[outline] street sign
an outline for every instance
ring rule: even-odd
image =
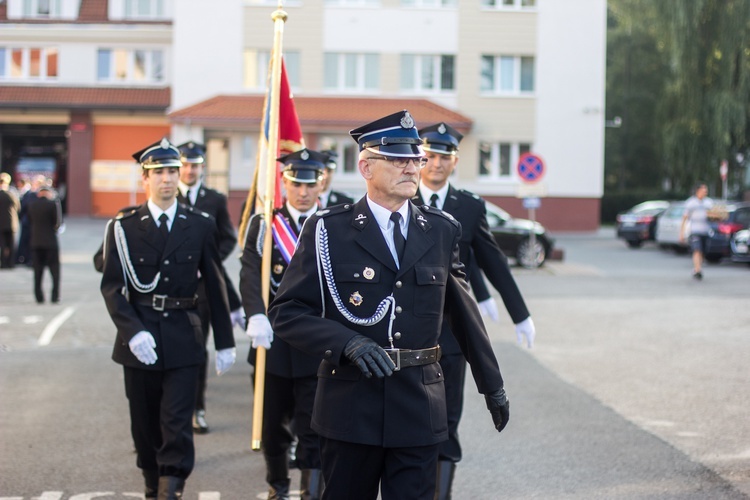
[[[721,178],[723,181],[727,179],[728,169],[728,162],[725,160],[721,162],[720,167],[720,174]]]
[[[521,180],[528,183],[533,183],[539,181],[545,173],[545,166],[541,157],[532,153],[524,153],[519,159],[517,166],[517,172]]]
[[[522,200],[522,204],[524,208],[529,209],[533,209],[540,208],[541,204],[541,199],[538,197],[527,197]]]

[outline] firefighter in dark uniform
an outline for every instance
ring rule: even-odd
[[[419,189],[413,201],[420,204],[427,203],[450,214],[461,223],[462,231],[459,247],[461,260],[466,266],[466,272],[475,286],[482,285],[479,269],[483,270],[489,280],[499,293],[518,331],[524,332],[531,346],[534,334],[534,326],[522,296],[511,273],[505,256],[498,246],[489,230],[484,202],[480,197],[468,191],[456,188],[447,181],[457,165],[459,144],[463,136],[451,126],[442,122],[420,129],[419,133],[423,141],[428,163],[422,172]],[[443,367],[448,411],[449,440],[440,445],[437,492],[436,499],[449,499],[456,464],[461,458],[461,449],[458,437],[458,427],[463,407],[463,393],[466,363],[458,343],[447,322],[444,322],[440,340],[443,356],[440,363]],[[481,286],[474,290],[480,303],[480,310],[486,311],[493,319],[497,319],[497,309],[492,298],[486,295],[486,287]]]
[[[132,155],[141,165],[143,178],[148,187],[149,201],[109,222],[105,240],[101,291],[117,332],[112,359],[124,367],[125,392],[129,403],[132,435],[137,453],[137,465],[144,474],[147,499],[172,500],[181,498],[185,480],[193,469],[195,458],[191,420],[194,408],[199,366],[203,363],[205,352],[196,297],[199,272],[205,282],[212,313],[217,373],[222,374],[234,364],[235,346],[220,259],[215,241],[216,227],[210,215],[179,204],[176,200],[180,162],[179,152],[166,138]]]
[[[296,251],[268,314],[276,336],[321,359],[312,425],[321,437],[321,457],[325,485],[323,499],[376,499],[379,490],[382,499],[433,500],[439,443],[448,438],[447,410],[438,342],[444,313],[456,327],[459,344],[470,363],[479,392],[484,395],[497,431],[502,430],[510,417],[502,377],[475,301],[470,295],[458,254],[461,227],[450,215],[428,206],[417,206],[409,201],[415,195],[424,154],[414,121],[408,111],[401,111],[349,132],[361,148],[357,167],[367,183],[367,195],[353,205],[338,205],[321,211],[307,221]]]
[[[311,428],[310,424],[317,380],[316,374],[321,358],[305,353],[291,346],[284,339],[274,338],[261,291],[261,267],[263,239],[268,227],[262,214],[256,214],[251,218],[241,259],[240,290],[248,322],[247,333],[252,340],[248,361],[255,365],[256,349],[259,345],[267,348],[262,436],[262,448],[267,468],[267,481],[269,485],[269,499],[289,499],[289,465],[288,454],[295,436],[298,441],[296,449],[296,465],[302,470],[300,491],[302,499],[318,499],[322,488],[318,436]],[[304,222],[318,210],[317,200],[322,184],[322,175],[326,156],[319,152],[303,149],[277,159],[284,164],[282,180],[286,196],[286,203],[274,212],[274,241],[271,265],[270,301],[275,294],[294,252],[294,246]]]
[[[335,150],[327,150],[322,152],[326,157],[325,168],[323,171],[323,181],[322,191],[319,197],[321,209],[334,205],[347,203],[352,205],[354,199],[345,194],[331,189],[332,179],[337,167],[336,159],[338,155]]]
[[[182,166],[180,170],[179,190],[177,196],[179,202],[209,214],[214,218],[218,231],[217,239],[218,251],[223,262],[236,249],[237,237],[229,215],[226,196],[203,185],[202,179],[205,162],[205,149],[203,145],[190,141],[178,146],[181,156]],[[209,429],[206,419],[205,395],[207,386],[208,360],[207,355],[204,364],[200,367],[196,403],[196,408],[193,417],[193,431],[199,434],[208,433]],[[244,316],[240,299],[225,269],[223,268],[224,276],[233,324],[244,328]],[[203,281],[201,279],[198,290],[198,310],[201,320],[204,342],[207,343],[210,330],[210,309]]]

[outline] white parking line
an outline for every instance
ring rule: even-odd
[[[38,341],[38,346],[45,346],[49,345],[57,331],[64,322],[72,316],[75,311],[75,307],[67,307],[47,324]],[[45,498],[40,500],[46,500]]]
[[[199,500],[220,500],[221,498],[220,492],[200,492],[199,495]]]

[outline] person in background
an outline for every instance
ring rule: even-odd
[[[289,345],[284,339],[274,338],[273,331],[268,319],[263,295],[261,270],[263,239],[268,227],[262,214],[257,214],[251,219],[241,259],[240,288],[246,314],[248,318],[247,334],[253,341],[248,360],[255,367],[256,349],[260,345],[267,349],[264,394],[262,437],[262,448],[266,464],[266,476],[269,487],[269,499],[280,500],[289,499],[289,453],[296,436],[295,463],[302,470],[300,490],[302,499],[319,499],[322,488],[318,435],[311,429],[311,418],[317,380],[316,374],[321,358],[305,353]],[[294,244],[306,220],[318,210],[317,202],[321,187],[326,155],[306,148],[277,159],[284,164],[282,179],[287,201],[281,208],[275,210],[274,221],[279,233],[286,233],[288,238],[275,240],[271,260],[271,275],[268,301],[274,296],[294,252]]]
[[[333,176],[337,168],[336,159],[338,155],[333,149],[321,152],[327,157],[323,171],[323,183],[319,201],[321,208],[325,208],[334,205],[355,202],[352,198],[341,192],[333,191],[331,187]]]
[[[100,288],[109,314],[117,330],[112,359],[123,366],[125,390],[129,405],[132,437],[136,448],[137,464],[145,478],[145,499],[176,500],[182,498],[185,482],[193,470],[195,459],[192,424],[199,367],[204,363],[205,351],[197,305],[198,273],[204,281],[210,306],[218,376],[234,365],[236,351],[221,261],[216,244],[216,226],[210,215],[178,203],[176,199],[181,164],[179,151],[165,138],[132,155],[140,164],[149,195],[147,203],[120,215],[108,224],[104,244],[104,265]]]
[[[497,431],[502,431],[510,416],[503,380],[477,305],[471,296],[459,258],[460,225],[450,215],[436,208],[415,206],[410,200],[416,193],[425,156],[413,117],[405,109],[350,131],[360,150],[358,168],[367,185],[367,195],[354,204],[341,204],[322,210],[306,221],[295,252],[268,313],[275,336],[321,360],[311,426],[320,436],[325,499],[377,499],[379,490],[382,499],[433,500],[435,490],[439,444],[448,438],[447,409],[438,341],[444,314],[449,317],[451,327],[471,367],[479,392],[483,394]]]
[[[687,200],[681,226],[680,237],[680,242],[685,242],[685,226],[690,220],[690,226],[689,245],[692,251],[693,274],[693,278],[697,280],[703,280],[702,268],[707,240],[709,236],[710,227],[708,217],[708,211],[714,206],[714,202],[711,198],[707,197],[708,191],[707,184],[700,182],[694,187],[694,195]]]
[[[58,303],[60,299],[60,259],[59,252],[58,231],[62,224],[62,210],[59,199],[49,185],[45,184],[40,187],[35,199],[30,202],[28,208],[28,213],[30,228],[30,245],[32,256],[32,263],[34,274],[34,293],[37,303],[42,304],[45,300],[42,285],[42,281],[45,268],[49,269],[52,280],[51,303]]]
[[[28,213],[28,208],[31,202],[37,199],[37,194],[40,188],[48,183],[45,176],[41,175],[35,175],[25,188],[20,196],[20,202],[21,208],[19,214],[20,228],[20,232],[16,258],[16,263],[32,267],[32,261],[30,241],[31,236],[30,223]]]
[[[236,249],[237,237],[228,210],[226,196],[202,184],[205,165],[205,147],[191,140],[178,146],[181,162],[179,186],[177,197],[179,202],[196,208],[213,216],[218,230],[217,241],[220,258],[224,261]],[[206,354],[205,363],[200,367],[195,410],[193,417],[193,431],[199,434],[209,433],[209,427],[206,420],[206,396],[208,359]],[[233,325],[245,327],[240,298],[222,265]],[[210,329],[210,309],[202,279],[198,288],[198,311],[200,315],[203,334],[204,344],[208,341]]]
[[[18,214],[20,210],[20,202],[18,197],[11,188],[11,176],[4,171],[0,175],[0,269],[12,269],[15,265],[15,240],[19,225]]]
[[[523,298],[508,266],[507,259],[498,246],[490,231],[486,216],[484,201],[474,193],[454,187],[449,180],[458,163],[459,144],[463,135],[446,123],[442,122],[419,129],[419,134],[424,142],[427,164],[421,173],[419,190],[412,201],[420,205],[427,204],[451,214],[461,224],[460,259],[466,266],[466,272],[479,301],[480,309],[497,322],[499,317],[494,300],[487,292],[482,279],[482,270],[501,297],[509,314],[516,326],[519,343],[525,338],[529,347],[533,345],[535,328]],[[444,320],[439,342],[443,355],[440,363],[443,369],[448,412],[449,439],[440,444],[436,499],[450,499],[455,468],[462,455],[458,432],[458,428],[463,408],[466,361],[448,322]]]

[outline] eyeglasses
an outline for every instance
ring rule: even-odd
[[[388,162],[398,169],[405,169],[412,162],[417,169],[423,169],[427,165],[428,161],[426,157],[415,158],[411,157],[409,158],[378,156],[374,156],[365,158],[367,160],[384,160]]]

